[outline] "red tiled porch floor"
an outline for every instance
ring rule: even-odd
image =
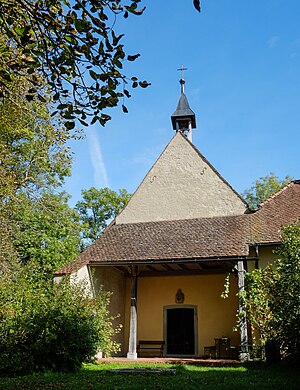
[[[112,358],[103,358],[98,360],[98,363],[110,363],[133,364],[175,364],[198,365],[215,367],[230,366],[237,366],[242,364],[239,360],[221,359],[212,359],[190,358],[159,358],[161,357],[153,358],[139,358],[135,360],[130,360],[126,358],[118,357]]]

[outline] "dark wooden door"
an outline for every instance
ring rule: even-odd
[[[194,308],[171,308],[167,310],[167,355],[194,355],[195,351],[195,339]]]

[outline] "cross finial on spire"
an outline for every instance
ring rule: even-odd
[[[181,68],[180,68],[176,70],[181,71],[181,77],[180,81],[181,87],[181,93],[184,93],[184,86],[185,82],[184,77],[184,71],[188,69],[183,66],[185,65],[182,65]]]
[[[183,66],[185,65],[182,65],[181,68],[180,68],[176,70],[181,71],[181,78],[184,79],[184,71],[188,69]]]

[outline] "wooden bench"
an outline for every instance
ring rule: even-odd
[[[159,351],[159,357],[163,357],[164,346],[165,342],[161,340],[140,340],[138,344],[137,351],[138,356],[141,357],[141,351],[149,351],[151,355],[151,351]],[[146,355],[149,356],[149,354]]]

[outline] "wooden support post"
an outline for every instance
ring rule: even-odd
[[[131,270],[131,290],[130,313],[130,327],[129,342],[129,346],[127,356],[128,359],[137,359],[137,267],[133,266]]]
[[[239,302],[239,306],[238,310],[239,310],[240,332],[240,344],[241,346],[239,358],[241,361],[245,361],[249,360],[248,334],[247,327],[247,319],[244,310],[243,299],[242,301],[241,295],[244,291],[244,265],[242,260],[238,262],[237,266],[238,276],[238,284]]]

